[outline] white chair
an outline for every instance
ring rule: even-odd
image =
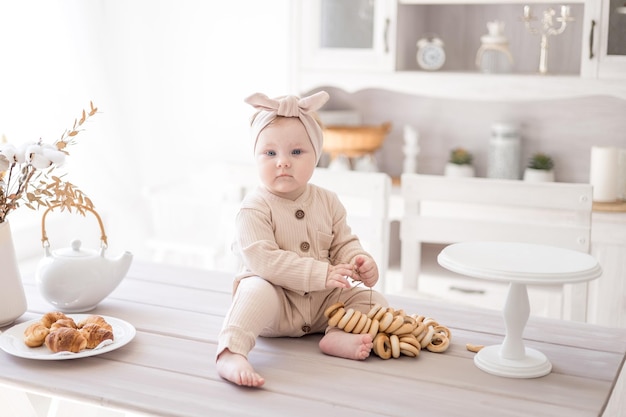
[[[402,195],[404,202],[404,212],[400,228],[402,285],[403,290],[417,291],[422,259],[421,243],[433,243],[446,244],[467,241],[512,241],[544,244],[586,252],[590,250],[592,187],[588,184],[545,182],[533,182],[480,178],[456,178],[441,176],[413,174],[403,174],[401,180]],[[565,285],[563,299],[562,318],[584,321],[586,317],[587,284]]]
[[[389,204],[391,189],[391,178],[386,173],[376,172],[340,171],[323,168],[317,168],[310,182],[322,187],[336,192],[347,211],[347,220],[354,233],[359,237],[363,246],[373,257],[377,263],[379,270],[380,278],[375,288],[382,292],[386,291],[385,278],[389,263],[389,245],[390,235]]]
[[[238,261],[231,252],[230,248],[234,234],[234,220],[240,204],[245,194],[258,185],[258,176],[254,165],[235,163],[214,163],[206,168],[194,174],[170,180],[166,183],[149,187],[144,190],[144,196],[149,204],[152,228],[147,244],[155,261],[230,271],[237,271]]]
[[[240,263],[231,252],[230,248],[234,234],[234,220],[241,201],[248,191],[259,184],[255,165],[225,163],[214,165],[188,178],[171,181],[165,184],[148,188],[144,193],[150,207],[153,231],[147,243],[153,254],[153,260],[236,272]],[[380,278],[376,288],[383,291],[385,287],[385,277],[388,265],[389,237],[389,224],[388,213],[391,188],[391,179],[387,174],[375,172],[333,171],[317,167],[311,182],[336,192],[347,210],[349,224],[360,239],[365,249],[372,254],[379,267]]]

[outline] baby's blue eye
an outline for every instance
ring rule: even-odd
[[[266,154],[269,156],[275,156],[276,154],[276,152],[274,151],[266,151]]]
[[[292,151],[292,154],[295,155],[299,155],[303,152],[299,149],[296,149]]]

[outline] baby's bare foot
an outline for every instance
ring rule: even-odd
[[[246,358],[242,355],[230,352],[228,349],[219,354],[216,364],[218,374],[223,378],[231,382],[241,386],[258,387],[262,386],[265,381],[258,373],[256,373]]]
[[[341,331],[330,331],[321,339],[319,345],[322,352],[328,355],[340,357],[348,359],[359,360],[363,360],[370,356],[370,353],[373,347],[373,342],[370,334],[354,334]]]

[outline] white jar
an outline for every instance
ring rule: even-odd
[[[488,34],[481,37],[481,45],[476,56],[476,65],[483,73],[511,73],[513,66],[513,58],[509,49],[508,40],[503,34],[504,28],[504,23],[500,21],[487,22]]]
[[[512,179],[520,179],[521,173],[521,141],[517,125],[506,123],[496,123],[492,125],[489,152],[487,177],[491,178]]]
[[[502,73],[510,73],[512,70],[512,63],[507,49],[499,45],[483,44],[477,55],[477,67],[484,73],[491,73],[495,74]]]

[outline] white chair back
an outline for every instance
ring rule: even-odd
[[[453,243],[472,240],[495,241],[512,241],[543,244],[572,249],[588,253],[590,248],[592,187],[588,184],[545,182],[529,182],[513,180],[478,178],[457,178],[441,176],[413,174],[403,174],[401,181],[402,195],[404,202],[404,213],[400,229],[402,288],[417,290],[420,270],[422,243]],[[586,306],[586,283],[567,287],[563,314],[565,318],[584,319],[583,307],[572,305],[584,301]]]
[[[347,211],[347,220],[354,233],[358,236],[365,250],[369,252],[377,263],[380,276],[379,281],[375,288],[383,293],[386,288],[385,279],[389,263],[389,245],[390,235],[389,204],[391,189],[391,178],[387,174],[379,172],[369,172],[330,170],[325,168],[316,168],[311,182],[317,185],[335,192]]]
[[[149,204],[152,222],[152,231],[148,244],[155,261],[197,266],[218,270],[237,271],[241,265],[230,249],[234,235],[234,221],[242,199],[248,192],[259,184],[256,168],[253,164],[222,163],[212,165],[192,176],[175,180],[144,190],[144,196]],[[375,259],[379,267],[380,277],[376,289],[383,291],[388,264],[389,238],[389,201],[391,189],[391,179],[387,174],[375,172],[333,171],[323,168],[316,168],[311,182],[337,193],[348,213],[348,223],[360,239],[364,247]]]
[[[191,175],[171,179],[165,183],[146,188],[143,194],[149,206],[152,226],[147,244],[154,261],[236,272],[240,263],[231,252],[230,248],[234,234],[234,221],[241,202],[246,193],[258,185],[258,176],[254,165],[239,163],[215,163]]]

